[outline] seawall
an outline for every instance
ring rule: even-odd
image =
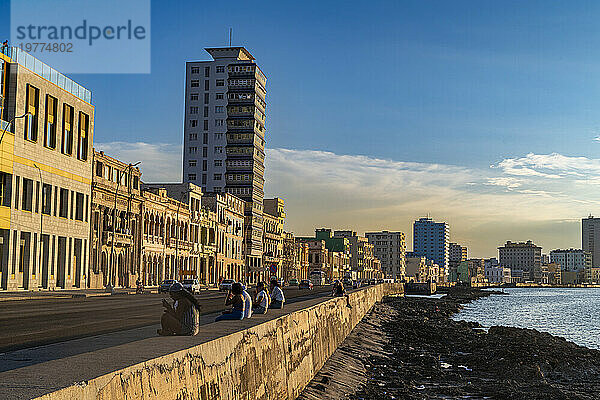
[[[183,400],[208,399],[295,399],[326,361],[373,305],[387,295],[404,291],[402,284],[383,283],[350,293],[349,298],[352,308],[346,307],[346,298],[333,298],[236,332],[181,350],[126,367],[64,388],[37,398],[45,400],[82,399],[162,399]],[[218,324],[236,324],[234,320]]]

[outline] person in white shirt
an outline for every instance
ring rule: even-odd
[[[243,295],[245,301],[244,318],[250,318],[252,314],[252,300],[249,294],[245,288],[244,286]]]
[[[284,294],[280,286],[280,283],[276,280],[271,280],[271,304],[270,309],[283,309],[284,304],[285,300]]]
[[[257,294],[255,300],[255,304],[254,313],[259,314],[266,314],[269,307],[270,302],[270,298],[263,282],[259,282],[257,285]]]

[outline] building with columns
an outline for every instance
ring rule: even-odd
[[[94,107],[91,103],[91,92],[57,71],[16,47],[4,47],[0,55],[0,129],[2,133],[0,151],[0,290],[25,290],[86,288],[89,280],[89,249],[92,164],[92,142],[94,127]]]
[[[90,258],[91,262],[88,287],[93,288],[98,288],[110,286],[117,287],[133,287],[139,274],[142,246],[142,238],[141,234],[142,224],[141,214],[143,198],[140,191],[141,173],[138,167],[118,160],[94,149],[92,187],[92,223],[90,233]]]

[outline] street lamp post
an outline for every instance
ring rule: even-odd
[[[1,136],[0,137],[0,143],[1,143],[5,134],[7,130],[14,122],[17,119],[23,118],[29,115],[33,115],[29,112],[26,113],[22,115],[13,117],[8,123],[6,127],[4,128]]]
[[[39,208],[40,214],[40,266],[44,267],[42,266],[43,258],[43,253],[44,249],[43,248],[44,244],[42,239],[43,235],[43,216],[44,198],[43,193],[44,195],[44,187],[41,170],[37,164],[33,163],[34,167],[38,170],[40,179],[41,196],[40,197],[40,210]],[[42,278],[43,280],[43,275]]]

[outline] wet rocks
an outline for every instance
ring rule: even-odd
[[[493,327],[486,331],[477,323],[451,320],[450,316],[461,309],[462,304],[491,293],[466,287],[451,291],[441,299],[409,298],[387,299],[384,303],[376,305],[372,317],[395,315],[381,324],[381,329],[387,339],[383,352],[363,356],[362,362],[366,369],[367,381],[352,399],[430,399],[465,398],[532,399],[600,399],[600,352],[582,347],[558,337],[534,330],[505,327]]]

